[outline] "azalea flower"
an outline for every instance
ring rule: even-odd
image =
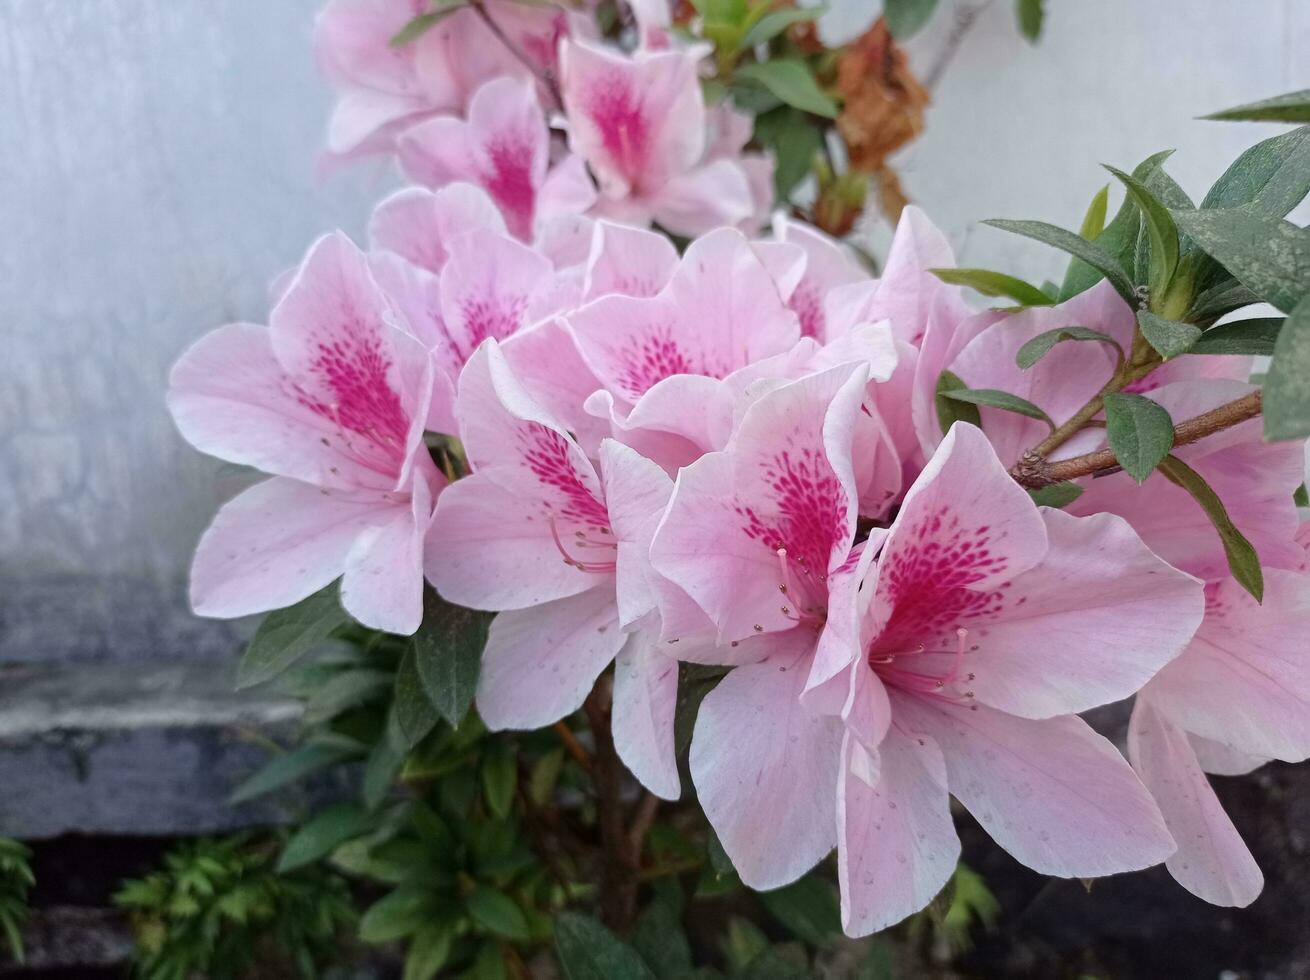
[[[455,10],[408,43],[395,45],[391,42],[414,18],[430,11],[426,0],[331,0],[319,15],[315,28],[315,53],[325,77],[339,95],[329,124],[328,145],[330,155],[340,158],[393,150],[397,136],[407,127],[434,113],[462,113],[479,85],[499,76],[532,79],[532,68],[522,62],[470,8]],[[554,71],[557,41],[581,23],[558,8],[529,6],[508,0],[486,0],[486,12],[535,66]]]
[[[1121,757],[1074,713],[1130,695],[1183,648],[1203,613],[1200,584],[1154,557],[1121,519],[1108,516],[1084,519],[1038,509],[1008,475],[978,429],[957,423],[907,495],[889,531],[872,533],[863,548],[850,553],[845,530],[812,538],[814,543],[836,541],[826,567],[809,557],[798,576],[786,545],[786,560],[767,578],[768,559],[779,560],[774,539],[762,534],[754,554],[745,548],[758,504],[727,481],[700,489],[692,477],[705,460],[684,470],[652,548],[652,566],[690,594],[730,639],[756,627],[777,632],[780,648],[766,659],[734,670],[703,702],[692,747],[692,771],[703,806],[745,882],[756,888],[775,888],[799,876],[832,847],[838,845],[845,929],[856,936],[882,928],[925,906],[953,872],[959,847],[949,818],[948,793],[955,795],[1011,854],[1046,874],[1090,876],[1143,867],[1164,859],[1174,847],[1154,803]],[[848,496],[814,489],[843,485],[810,468],[808,480],[777,481],[770,513],[785,513],[790,527],[826,530]],[[808,617],[822,632],[806,639],[788,620]],[[694,502],[725,515],[713,523],[685,510]],[[825,425],[821,445],[834,448],[837,427]],[[773,452],[785,449],[789,428],[782,425]]]
[[[421,440],[432,388],[432,366],[426,352],[374,278],[365,255],[339,232],[316,241],[264,326],[236,322],[212,332],[187,350],[171,372],[168,404],[181,434],[201,451],[274,475],[224,505],[200,541],[191,574],[191,601],[196,613],[224,619],[291,605],[341,577],[341,602],[347,611],[364,625],[401,634],[414,633],[422,617],[422,544],[434,500],[444,484]]]
[[[551,166],[549,130],[532,81],[506,76],[489,81],[477,90],[468,107],[467,120],[456,115],[441,115],[407,129],[398,140],[398,155],[404,171],[411,179],[434,189],[459,180],[481,186],[497,204],[512,235],[530,244],[552,219],[585,213],[595,202],[595,188],[580,157],[570,155]]]
[[[639,627],[655,605],[647,583],[645,551],[672,484],[660,468],[613,441],[601,445],[599,472],[562,425],[537,404],[519,382],[495,340],[487,340],[461,373],[456,411],[472,475],[452,484],[441,496],[428,539],[426,573],[444,599],[472,608],[500,611],[490,628],[476,698],[481,717],[491,729],[532,729],[552,723],[578,709],[599,675],[616,658],[614,737],[625,763],[656,793],[675,798],[679,791],[672,739],[672,708],[676,699],[677,665],[658,649],[656,635]]]
[[[630,55],[585,41],[565,40],[560,49],[561,84],[571,149],[586,161],[599,185],[598,214],[641,225],[654,220],[675,234],[695,235],[720,225],[736,225],[751,218],[757,210],[750,179],[739,163],[729,156],[707,161],[707,118],[698,78],[698,65],[708,50],[703,46],[656,51],[639,50]]]

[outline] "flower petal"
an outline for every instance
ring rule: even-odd
[[[1169,830],[1178,843],[1178,849],[1165,863],[1172,875],[1188,891],[1211,904],[1243,908],[1256,899],[1264,884],[1262,873],[1214,793],[1193,752],[1186,735],[1152,707],[1148,698],[1137,698],[1128,732],[1128,753],[1130,761],[1160,807]]]
[[[570,597],[530,608],[499,613],[490,628],[476,696],[478,711],[490,730],[529,730],[549,725],[580,708],[597,677],[614,658],[626,639],[616,621],[612,589],[600,587]]]
[[[616,750],[626,766],[649,791],[666,800],[677,800],[681,793],[681,785],[674,748],[674,719],[677,702],[679,668],[676,660],[661,651],[655,635],[642,631],[632,635],[617,655],[613,691],[613,734]]]
[[[940,750],[930,738],[907,736],[891,729],[876,755],[876,781],[871,785],[851,770],[851,754],[866,751],[848,734],[843,745],[843,761],[838,794],[838,865],[843,929],[854,938],[883,930],[925,907],[952,877],[962,850],[951,817],[945,767]]]
[[[758,891],[780,887],[800,877],[836,845],[835,802],[842,733],[840,720],[810,713],[798,702],[805,678],[805,638],[784,634],[776,639],[777,651],[763,662],[735,668],[705,698],[700,707],[690,754],[691,771],[702,807],[744,883]]]
[[[926,734],[936,740],[944,755],[950,790],[1002,847],[1023,864],[1041,873],[1059,877],[1092,877],[1145,868],[1167,859],[1176,846],[1155,803],[1116,748],[1076,716],[1069,715],[1038,721],[1020,718],[980,705],[959,705],[892,692],[895,723],[912,733]]]

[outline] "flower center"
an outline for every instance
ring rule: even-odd
[[[956,640],[953,649],[931,649],[922,643],[913,649],[889,652],[871,650],[868,656],[869,665],[884,683],[904,691],[955,704],[966,704],[975,709],[974,693],[964,687],[975,678],[975,674],[965,670],[965,659],[968,654],[977,650],[977,646],[970,647],[968,642],[969,630],[960,626],[955,631]]]

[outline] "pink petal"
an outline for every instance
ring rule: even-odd
[[[678,254],[672,242],[664,235],[630,226],[601,221],[596,223],[586,270],[583,291],[584,298],[589,300],[611,293],[640,297],[655,296],[668,282],[678,265]]]
[[[1223,743],[1189,733],[1188,739],[1202,770],[1207,773],[1219,775],[1245,775],[1268,763],[1270,759],[1243,753]]]
[[[1015,717],[981,705],[966,706],[893,693],[895,723],[912,733],[928,735],[938,742],[945,760],[950,790],[999,844],[1022,863],[1039,872],[1058,877],[1091,877],[1141,869],[1165,860],[1176,848],[1160,812],[1139,780],[1112,744],[1072,714],[1039,721]]]
[[[1011,479],[980,430],[965,423],[956,423],[905,497],[874,571],[876,590],[866,627],[880,656],[903,654],[925,646],[931,651],[954,650],[958,643],[955,631],[965,622],[1008,608],[1007,582],[1037,564],[1047,551],[1047,527],[1028,494]]]
[[[649,563],[650,543],[672,492],[673,483],[660,467],[631,449],[612,440],[605,440],[600,447],[601,470],[610,525],[618,544],[617,553],[616,587],[620,624],[626,627],[655,608],[656,598],[649,584],[649,578],[654,574]]]
[[[626,639],[616,620],[612,590],[600,586],[571,597],[529,608],[500,613],[493,621],[484,653],[476,698],[478,710],[488,728],[526,730],[546,726],[579,709],[598,676],[614,658]]]
[[[1305,637],[1310,634],[1310,575],[1266,568],[1264,600],[1261,606],[1232,578],[1207,586],[1207,608],[1204,622],[1185,653],[1166,667],[1148,688],[1154,705],[1187,731],[1224,744],[1249,755],[1298,762],[1310,755],[1310,659],[1305,656]]]
[[[781,212],[774,218],[773,232],[778,241],[791,243],[803,248],[807,258],[804,277],[789,299],[789,305],[800,317],[802,335],[828,340],[824,303],[831,289],[869,279],[869,274],[859,264],[850,250],[816,228],[793,219]]]
[[[508,490],[484,475],[475,474],[455,482],[440,495],[427,539],[425,566],[428,579],[447,601],[472,608],[495,610],[524,608],[571,596],[599,586],[598,577],[567,564],[547,522],[541,519],[533,501],[525,498],[520,490]]]
[[[535,401],[554,419],[575,437],[582,447],[593,455],[609,428],[583,410],[583,402],[601,385],[579,354],[571,336],[560,320],[552,318],[519,331],[505,340],[501,348],[514,374]]]
[[[616,750],[626,766],[649,791],[664,799],[677,800],[681,793],[681,785],[674,748],[674,723],[678,686],[678,662],[660,649],[654,636],[640,631],[631,636],[617,655],[613,691],[613,734]]]
[[[411,483],[412,493],[409,511],[399,511],[388,523],[368,529],[356,539],[346,558],[341,587],[341,603],[347,612],[366,627],[403,635],[412,635],[422,622],[424,539],[432,514],[433,483],[438,487],[446,482],[429,462],[430,473],[417,474]]]
[[[1056,423],[1063,423],[1097,393],[1115,370],[1115,355],[1103,345],[1089,342],[1059,343],[1034,366],[1024,371],[1015,361],[1019,347],[1037,335],[1063,326],[1084,326],[1110,333],[1117,318],[1132,321],[1132,311],[1105,282],[1058,306],[1032,307],[1001,319],[977,335],[950,364],[950,370],[970,387],[1000,389],[1026,399],[1045,410]],[[982,407],[982,426],[1003,462],[1011,466],[1024,452],[1039,442],[1051,431],[1044,422],[998,409]],[[1062,447],[1057,455],[1070,456],[1096,448],[1102,437],[1096,429],[1084,431]]]
[[[276,477],[253,486],[223,506],[199,542],[191,572],[190,599],[196,614],[219,618],[232,618],[289,606],[324,587],[341,574],[355,541],[363,534],[411,512],[407,495],[365,491],[353,492],[327,490],[285,478]]]
[[[537,221],[540,226],[564,217],[577,217],[590,210],[596,202],[597,191],[583,159],[575,154],[568,154],[551,168],[540,188],[537,200]]]
[[[691,772],[702,807],[744,883],[758,890],[777,888],[799,878],[832,849],[836,842],[835,809],[842,726],[837,719],[808,712],[798,701],[805,679],[805,637],[779,636],[778,649],[769,659],[732,670],[700,705],[690,756]]]
[[[507,237],[482,229],[476,229],[465,236],[458,251],[449,258],[441,273],[442,313],[454,347],[466,360],[486,338],[504,339],[527,324],[527,311],[534,296],[548,285],[554,273],[550,262],[529,248]]]
[[[366,487],[388,490],[395,481],[350,455],[333,422],[304,404],[273,354],[268,328],[252,324],[231,324],[208,333],[185,352],[172,369],[167,403],[180,432],[195,448],[228,461],[315,484],[343,489]]]
[[[405,129],[396,140],[397,157],[404,174],[409,180],[435,190],[457,181],[480,184],[468,122],[454,115],[433,117]]]
[[[705,233],[723,225],[736,226],[752,217],[756,210],[754,196],[748,174],[738,161],[721,159],[706,164],[694,170],[671,177],[651,199],[652,216],[661,226],[678,235],[691,236]]]
[[[1057,510],[1042,509],[1050,547],[1044,560],[1012,581],[1003,598],[1004,610],[972,622],[963,621],[976,648],[966,658],[976,675],[968,685],[980,702],[1010,713],[1032,718],[1080,712],[1130,696],[1184,649],[1200,625],[1205,607],[1202,583],[1166,564],[1145,546],[1125,521],[1109,514],[1077,519]]]
[[[838,823],[838,873],[841,892],[843,930],[856,938],[884,929],[925,907],[953,876],[961,850],[951,817],[943,755],[931,738],[906,736],[892,729],[882,743],[876,759],[876,781],[871,786],[851,771],[851,754],[865,751],[849,736],[845,739],[837,805]]]
[[[270,315],[270,335],[274,354],[293,383],[298,402],[336,427],[329,440],[382,478],[391,477],[396,488],[402,484],[420,441],[431,398],[432,366],[426,351],[408,332],[399,313],[371,275],[366,257],[343,234],[326,235],[314,244],[284,296]]]
[[[926,330],[930,305],[942,293],[956,309],[956,317],[961,320],[972,312],[958,296],[958,290],[948,287],[927,270],[934,268],[955,266],[953,251],[944,236],[918,207],[910,206],[902,211],[877,288],[859,317],[869,323],[889,319],[896,337],[917,345]]]
[[[705,144],[705,109],[696,73],[702,50],[698,48],[652,52],[638,52],[629,58],[602,46],[565,40],[560,47],[561,86],[569,125],[570,148],[587,160],[607,197],[619,198],[656,192],[673,176],[690,168],[701,158]]]
[[[1137,698],[1128,733],[1128,758],[1160,807],[1169,830],[1178,843],[1178,849],[1165,863],[1177,882],[1198,897],[1217,906],[1244,907],[1254,901],[1264,886],[1262,873],[1214,793],[1194,754],[1186,735],[1152,707],[1148,698]]]
[[[681,471],[668,511],[651,547],[654,568],[689,593],[714,621],[725,640],[738,640],[756,633],[791,629],[799,622],[815,622],[827,600],[827,576],[846,559],[853,540],[855,500],[850,454],[866,376],[864,369],[847,367],[804,378],[772,391],[752,405],[727,451],[709,454]]]
[[[411,262],[432,272],[439,273],[449,257],[454,243],[467,232],[480,228],[496,232],[505,232],[504,220],[492,199],[479,187],[466,183],[448,184],[435,193],[419,187],[405,188],[384,199],[374,210],[369,223],[368,235],[372,248],[395,252]]]
[[[531,241],[535,222],[537,194],[545,180],[549,161],[549,135],[533,82],[502,77],[488,82],[478,89],[469,106],[468,123],[478,181],[498,204],[512,233],[523,241]]]

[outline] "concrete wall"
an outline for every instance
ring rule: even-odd
[[[233,318],[263,319],[267,281],[301,254],[316,233],[338,225],[355,234],[390,176],[367,167],[318,186],[311,175],[328,105],[307,45],[316,0],[68,0],[4,0],[0,13],[0,318],[0,660],[227,653],[231,636],[190,621],[180,597],[190,549],[216,505],[241,479],[185,447],[172,430],[160,398],[169,364],[202,331]],[[1091,193],[1106,180],[1098,161],[1130,165],[1157,148],[1177,146],[1173,170],[1184,186],[1199,194],[1241,148],[1276,128],[1191,121],[1198,113],[1310,84],[1310,5],[1301,0],[1049,0],[1049,35],[1033,49],[1014,32],[1009,0],[995,0],[938,88],[926,136],[901,158],[906,188],[961,241],[964,259],[1039,278],[1063,267],[1057,255],[991,230],[968,231],[971,221],[990,216],[1037,217],[1074,225]],[[932,62],[946,25],[944,19],[913,47],[918,65]]]

